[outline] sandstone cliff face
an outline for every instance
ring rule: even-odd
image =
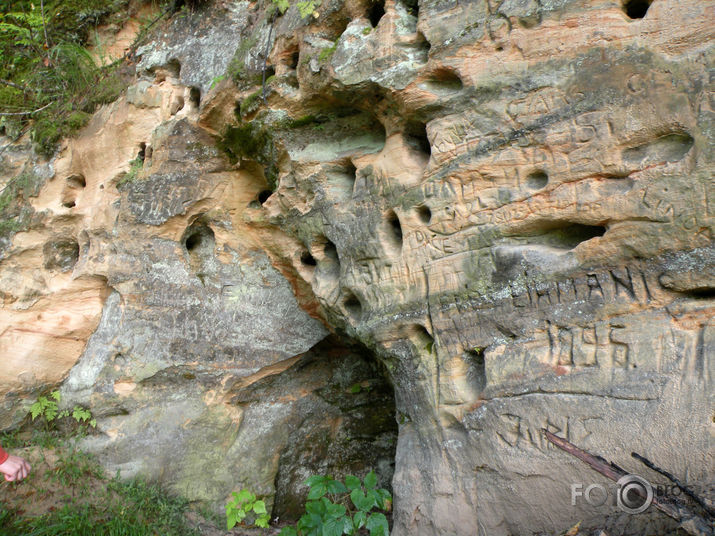
[[[192,499],[221,503],[233,488],[248,487],[275,499],[275,514],[295,515],[301,479],[311,472],[378,468],[394,488],[394,534],[520,534],[560,532],[576,523],[627,535],[672,530],[657,513],[627,516],[611,506],[571,505],[571,483],[602,482],[577,461],[546,445],[543,428],[642,474],[628,456],[635,449],[696,484],[712,480],[713,289],[715,284],[713,169],[712,7],[701,1],[551,1],[389,2],[324,2],[317,18],[302,20],[294,8],[274,20],[257,3],[219,2],[171,20],[140,53],[137,82],[48,163],[38,162],[21,147],[3,155],[7,178],[23,173],[13,189],[18,223],[2,242],[0,344],[8,371],[1,385],[4,427],[16,423],[41,388],[61,382],[66,401],[85,403],[98,417],[101,434],[87,442],[112,469],[151,475]],[[270,78],[263,98],[260,82],[266,51]],[[351,393],[356,383],[380,396]],[[395,450],[393,412],[400,431]]]

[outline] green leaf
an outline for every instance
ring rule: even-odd
[[[330,519],[325,522],[322,528],[322,536],[342,536],[343,532],[344,524],[342,519]]]
[[[364,483],[366,488],[369,489],[373,489],[376,487],[377,483],[377,477],[374,471],[372,471],[366,475],[364,479]]]
[[[237,523],[237,519],[235,513],[235,511],[229,511],[231,512],[227,512],[227,530],[231,530]]]
[[[59,390],[56,390],[52,392],[51,391],[50,396],[53,398],[58,402],[61,400],[61,395]]]
[[[374,500],[366,497],[365,493],[360,489],[356,489],[351,492],[350,497],[354,505],[358,510],[369,511],[374,505]]]
[[[377,491],[378,490],[371,489],[366,492],[367,501],[368,500],[373,504],[371,505],[376,506],[380,507],[382,501],[380,496]]]
[[[331,479],[327,485],[327,489],[329,493],[336,494],[346,493],[348,490],[342,482],[335,480]]]
[[[322,516],[317,513],[305,513],[300,519],[298,523],[298,530],[303,534],[311,534],[311,531],[317,531],[322,525]],[[306,511],[307,509],[307,503],[306,505]]]
[[[392,501],[392,497],[389,491],[385,489],[378,489],[376,491],[379,497],[379,502],[378,506],[382,509],[386,509],[386,502],[388,501]]]
[[[309,486],[313,486],[317,484],[324,484],[329,480],[328,477],[320,475],[314,475],[310,477],[305,481],[305,485]]]
[[[30,410],[33,422],[39,415],[41,415],[42,414],[43,408],[42,404],[40,400],[37,401],[31,405]]]
[[[306,513],[313,514],[321,516],[325,513],[325,506],[322,501],[307,501],[306,504]]]
[[[254,523],[255,526],[263,528],[268,528],[269,526],[269,522],[270,516],[266,513],[257,518]]]
[[[358,489],[362,486],[361,485],[360,479],[352,475],[347,475],[345,478],[345,483],[348,489],[352,491],[353,490]]]
[[[45,417],[48,422],[50,422],[54,420],[57,415],[57,411],[56,407],[52,408],[53,407],[47,407],[45,411]]]
[[[283,527],[281,531],[278,535],[279,536],[298,536],[298,535],[295,528],[293,527],[285,526],[287,527]]]
[[[237,503],[246,503],[255,501],[256,498],[255,495],[246,489],[243,489],[237,494],[234,493],[234,497],[236,498]]]
[[[343,505],[330,502],[326,503],[326,513],[325,515],[332,518],[336,518],[344,516],[346,512],[346,508]]]
[[[311,500],[318,499],[322,497],[326,494],[328,489],[324,482],[313,486],[311,488],[308,495],[308,499]]]
[[[355,528],[357,529],[361,528],[365,525],[367,517],[367,514],[363,511],[359,511],[354,515],[353,519],[353,523]]]
[[[257,514],[266,514],[267,512],[265,504],[263,500],[258,500],[260,501],[256,501],[253,505],[253,511]]]
[[[366,527],[369,531],[371,536],[389,536],[389,526],[386,518],[384,514],[378,512],[370,515],[366,523]]]
[[[361,390],[361,386],[359,383],[355,383],[350,387],[350,391],[352,394],[356,394],[360,392]]]

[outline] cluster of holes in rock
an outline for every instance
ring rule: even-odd
[[[623,8],[627,16],[632,19],[637,19],[644,18],[653,0],[626,0],[623,4]]]
[[[367,16],[373,28],[376,28],[378,24],[381,19],[385,14],[385,0],[376,0],[370,5]]]
[[[80,174],[70,176],[66,180],[65,187],[62,198],[62,205],[67,208],[72,208],[76,206],[76,199],[78,191],[84,189],[86,186],[86,179]]]

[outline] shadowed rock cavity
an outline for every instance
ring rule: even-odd
[[[304,512],[305,496],[304,479],[313,474],[329,475],[342,480],[348,473],[362,477],[373,469],[378,474],[380,487],[391,489],[397,433],[393,390],[371,353],[364,347],[330,336],[307,352],[290,368],[279,374],[266,377],[230,395],[231,402],[242,409],[247,424],[262,417],[271,423],[261,440],[277,459],[273,515],[286,520],[297,519]],[[282,402],[286,408],[277,420],[272,409],[287,393],[294,393],[293,401]],[[269,436],[275,438],[271,444]]]

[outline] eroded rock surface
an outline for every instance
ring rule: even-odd
[[[346,396],[349,384],[376,385],[375,406],[388,409],[389,389],[361,351],[326,335],[329,330],[361,342],[382,365],[393,389],[399,433],[395,458],[393,535],[553,534],[582,521],[582,530],[602,528],[614,534],[668,533],[675,525],[654,511],[633,517],[608,504],[598,508],[571,499],[571,484],[606,483],[580,462],[546,444],[544,428],[655,482],[663,480],[629,458],[635,449],[695,485],[712,481],[712,446],[715,255],[713,248],[713,96],[711,87],[713,15],[706,2],[531,1],[411,2],[325,2],[317,18],[301,19],[295,7],[275,18],[258,4],[220,2],[171,22],[141,52],[139,79],[121,100],[100,112],[77,140],[70,141],[51,163],[42,187],[22,202],[32,206],[2,259],[3,344],[13,368],[2,388],[8,408],[43,386],[62,380],[66,399],[85,403],[97,414],[103,435],[90,442],[110,467],[150,474],[192,498],[220,502],[231,489],[249,485],[275,501],[276,513],[295,515],[300,479],[309,471],[382,467],[389,479],[390,429],[382,412],[368,431],[355,432],[358,403]],[[58,358],[28,351],[40,343],[21,326],[46,325],[42,318],[69,302],[90,310],[55,321],[57,333],[42,331],[49,342],[77,332]],[[157,448],[180,452],[182,469],[155,460]],[[236,463],[251,460],[231,475],[212,473],[215,459]],[[356,434],[375,454],[367,458],[343,440]],[[197,473],[215,476],[192,488]],[[198,455],[211,444],[210,462]]]

